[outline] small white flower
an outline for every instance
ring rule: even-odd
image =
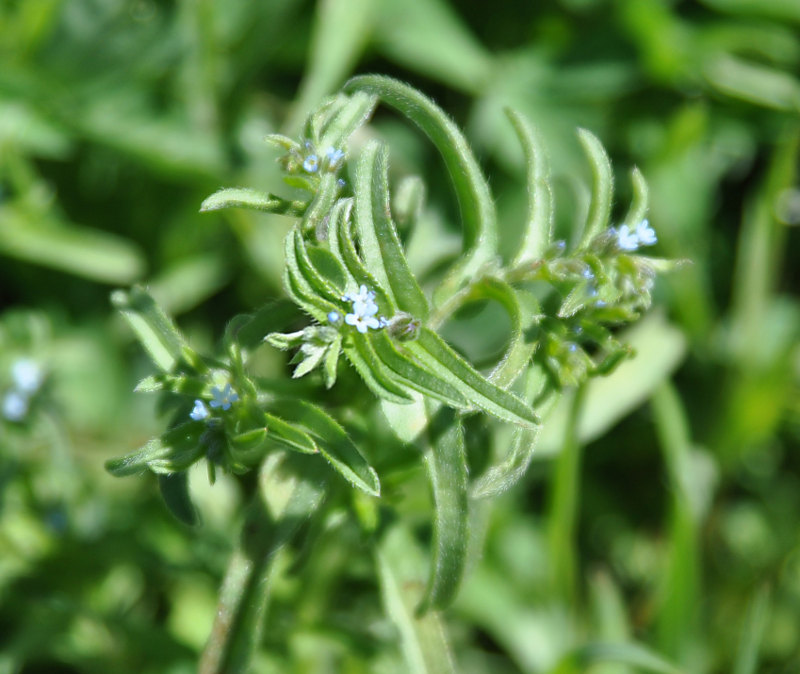
[[[4,417],[10,421],[16,422],[20,421],[27,415],[29,407],[28,399],[26,395],[16,390],[10,390],[4,397],[2,405],[2,412]]]
[[[196,421],[200,421],[206,419],[210,416],[210,412],[203,401],[199,399],[195,399],[194,406],[189,416]]]
[[[636,227],[635,234],[640,245],[649,246],[657,243],[657,237],[653,228],[649,226],[649,221],[644,218]]]
[[[326,156],[328,163],[328,167],[332,170],[336,170],[341,163],[341,161],[344,157],[344,153],[341,149],[337,149],[331,146],[326,151]]]
[[[43,372],[40,366],[32,359],[23,358],[18,360],[13,363],[11,370],[12,377],[17,388],[25,394],[34,394],[40,387],[44,378]]]
[[[376,296],[374,292],[368,289],[366,285],[362,284],[359,289],[358,293],[354,295],[344,295],[342,299],[348,301],[355,303],[359,302],[365,304],[373,303]]]
[[[616,237],[617,245],[622,251],[635,251],[639,245],[639,239],[636,232],[630,230],[629,225],[623,225],[617,230],[612,230]]]
[[[380,321],[372,315],[365,315],[353,313],[345,315],[345,322],[349,325],[354,326],[359,332],[363,334],[367,332],[369,328],[375,329],[379,329],[381,325]]]
[[[218,387],[214,386],[211,391],[213,399],[208,403],[213,409],[221,408],[226,411],[230,408],[233,403],[239,400],[238,394],[232,390],[230,383],[227,383],[222,391]]]

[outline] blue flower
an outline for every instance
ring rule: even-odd
[[[204,402],[202,400],[196,399],[194,403],[194,407],[189,416],[196,421],[200,421],[205,419],[209,417],[210,413]]]
[[[319,159],[317,155],[312,153],[313,154],[308,155],[303,162],[303,167],[306,172],[311,173],[316,173],[319,169]]]
[[[210,407],[216,409],[221,408],[226,411],[230,408],[233,403],[239,400],[238,394],[232,390],[230,383],[227,383],[222,390],[215,386],[211,391],[213,399],[209,403]]]
[[[639,245],[639,238],[636,232],[631,230],[628,225],[623,225],[617,230],[611,227],[611,232],[616,238],[617,245],[621,250],[631,252],[636,250]]]
[[[29,405],[28,399],[25,394],[15,390],[10,390],[4,397],[2,405],[2,413],[4,417],[10,421],[17,422],[21,421],[27,414]]]
[[[326,155],[328,166],[330,170],[336,170],[340,166],[341,162],[344,157],[344,153],[341,149],[337,149],[331,146],[326,151]]]
[[[327,314],[327,318],[330,323],[335,324],[339,323],[341,319],[341,315],[336,311],[332,311]]]
[[[657,243],[657,237],[653,228],[649,226],[649,221],[644,218],[636,227],[635,233],[638,239],[640,245],[649,246]]]
[[[16,388],[25,394],[33,394],[39,389],[43,381],[44,377],[41,367],[36,362],[31,359],[24,358],[15,361],[12,366],[11,372]]]

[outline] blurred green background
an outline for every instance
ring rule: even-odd
[[[281,295],[282,238],[291,223],[279,217],[237,211],[200,216],[199,203],[220,186],[280,187],[276,153],[262,141],[267,132],[297,133],[307,112],[354,73],[381,72],[405,80],[434,98],[463,126],[490,178],[502,223],[519,221],[525,208],[524,161],[502,109],[510,104],[528,116],[546,139],[564,220],[590,177],[574,131],[585,126],[602,139],[616,165],[620,211],[628,201],[627,169],[637,164],[651,185],[650,220],[659,233],[658,254],[691,261],[656,286],[656,310],[631,337],[640,354],[612,377],[589,386],[580,420],[554,416],[525,480],[475,516],[487,539],[456,604],[444,616],[460,672],[622,674],[656,670],[647,655],[654,651],[686,673],[800,672],[800,184],[800,4],[795,0],[560,0],[494,3],[435,0],[161,0],[0,0],[0,394],[5,398],[0,427],[0,673],[192,673],[214,617],[217,588],[240,523],[239,492],[232,481],[209,487],[202,471],[190,476],[205,523],[190,531],[169,517],[152,476],[116,480],[103,471],[103,462],[139,446],[163,427],[151,399],[131,392],[150,366],[107,300],[111,289],[144,282],[199,347],[212,347],[230,317]],[[356,540],[322,539],[326,562],[305,579],[279,573],[256,672],[406,672],[393,629],[382,613],[373,567]],[[455,206],[433,150],[415,130],[381,109],[373,126],[391,142],[395,173],[421,173],[429,188],[424,223],[431,235],[411,259],[424,272],[425,246],[452,247]],[[17,415],[4,405],[16,386],[13,365],[33,360],[46,378]],[[635,641],[651,649],[621,666],[603,643]]]

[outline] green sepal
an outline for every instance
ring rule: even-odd
[[[189,526],[196,526],[199,522],[199,517],[196,509],[191,500],[188,487],[188,476],[186,472],[158,475],[158,482],[161,495],[169,511],[180,521]]]
[[[315,237],[325,234],[323,224],[331,209],[336,198],[339,188],[335,174],[324,172],[320,177],[315,193],[315,197],[306,211],[301,224],[302,231],[306,236]]]
[[[287,200],[270,193],[266,193],[248,188],[225,188],[214,193],[203,201],[200,208],[200,212],[207,212],[219,210],[226,208],[244,208],[296,217],[304,214],[309,206],[308,202]]]

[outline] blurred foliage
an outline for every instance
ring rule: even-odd
[[[226,318],[281,295],[282,241],[292,222],[279,216],[236,211],[199,216],[201,200],[219,187],[275,185],[280,171],[265,134],[297,131],[308,110],[355,73],[386,72],[429,93],[463,125],[491,180],[501,223],[521,222],[526,207],[521,150],[502,110],[510,104],[534,121],[549,150],[564,236],[586,207],[588,175],[573,129],[589,127],[607,146],[616,166],[638,165],[650,184],[650,220],[659,231],[659,254],[692,261],[654,289],[669,316],[651,315],[630,338],[640,355],[553,409],[525,480],[496,500],[471,502],[472,535],[486,544],[454,607],[417,625],[402,596],[379,591],[376,574],[385,587],[414,587],[424,576],[429,496],[423,479],[404,489],[397,516],[404,521],[373,560],[357,525],[342,513],[321,523],[315,549],[283,548],[274,565],[257,672],[395,672],[455,669],[460,672],[788,672],[800,669],[800,456],[800,323],[799,280],[800,10],[794,0],[572,0],[496,4],[434,0],[343,0],[246,2],[242,0],[0,0],[0,394],[14,391],[13,366],[23,358],[36,363],[44,378],[18,419],[0,419],[0,672],[193,672],[213,621],[219,583],[243,521],[240,486],[224,475],[210,488],[202,471],[189,474],[204,524],[190,530],[168,517],[152,478],[117,481],[102,471],[103,461],[144,443],[162,425],[148,398],[131,392],[148,370],[144,356],[109,307],[110,289],[144,282],[199,349],[221,337]],[[456,249],[452,190],[426,141],[383,111],[373,125],[390,142],[398,173],[420,173],[430,189],[408,256],[416,274],[432,274],[430,250]],[[352,420],[359,435],[401,470],[422,471],[376,416]],[[512,439],[490,443],[466,423],[466,449],[477,469],[505,453]],[[260,366],[265,377],[286,372],[283,354],[263,348]],[[365,523],[376,517],[373,502],[355,494],[353,505]],[[432,662],[422,655],[445,627],[449,640]],[[628,203],[628,181],[620,174],[617,209]],[[462,318],[474,333],[492,322]]]

